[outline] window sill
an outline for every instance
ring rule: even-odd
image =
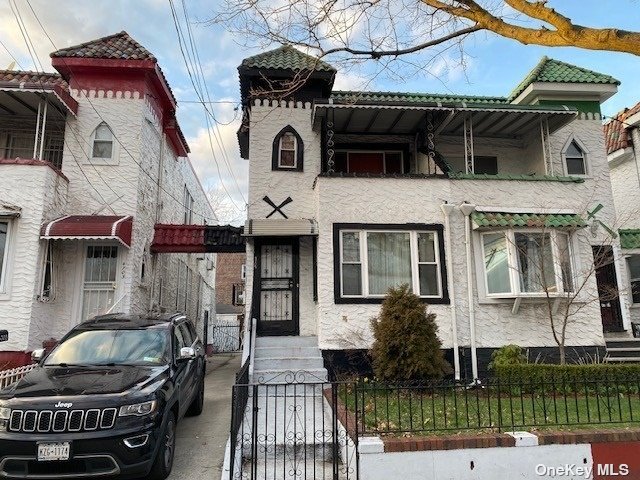
[[[553,175],[544,175],[512,174],[496,174],[498,175],[482,174],[452,173],[448,177],[457,180],[487,180],[510,181],[544,181],[568,183],[582,183],[589,177],[585,176]]]
[[[118,159],[89,158],[85,160],[81,163],[86,164],[98,166],[112,166],[120,164]]]
[[[367,298],[359,297],[334,297],[334,304],[382,304],[386,297],[365,297]],[[436,304],[444,304],[448,305],[450,303],[450,299],[446,297],[442,298],[426,298],[420,297],[420,299],[423,303],[435,305]]]

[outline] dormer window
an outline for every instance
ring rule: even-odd
[[[567,175],[587,175],[586,158],[585,151],[581,148],[575,140],[572,140],[566,148],[564,154],[566,171]]]
[[[286,170],[303,171],[303,143],[301,138],[294,128],[288,125],[276,136],[273,143],[272,166],[272,170]]]
[[[94,130],[93,141],[92,156],[94,159],[105,160],[111,160],[113,157],[113,133],[107,124],[103,122]]]

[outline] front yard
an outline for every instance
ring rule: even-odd
[[[640,425],[640,398],[638,382],[585,382],[568,385],[542,385],[520,384],[477,387],[470,388],[448,384],[394,386],[360,381],[342,385],[338,396],[346,405],[361,434],[399,435],[436,435],[462,433],[498,432],[520,430],[533,431],[545,429],[562,430],[583,430],[589,428],[622,428]]]

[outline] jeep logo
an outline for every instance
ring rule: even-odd
[[[65,403],[59,402],[53,406],[56,408],[68,408],[72,407],[73,403],[69,402],[70,403]]]

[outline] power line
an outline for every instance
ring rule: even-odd
[[[158,183],[156,179],[149,173],[126,147],[114,132],[113,136],[114,138],[120,146],[140,169],[147,176],[165,193],[179,205],[184,208],[190,208]],[[48,40],[57,51],[58,49],[37,15],[29,0],[27,2],[33,14]],[[80,94],[84,96],[87,101],[101,121],[108,125],[87,94],[80,88],[78,90]],[[199,214],[196,211],[196,214],[202,217],[205,222],[213,220],[211,223],[217,223],[217,219],[215,217],[209,217],[203,213]],[[61,61],[67,66],[67,64],[63,57],[60,57]]]
[[[204,108],[206,113],[205,118],[211,151],[218,174],[222,188],[229,197],[235,208],[242,211],[236,204],[229,192],[224,183],[211,137],[212,126],[209,121],[208,115],[213,119],[213,135],[221,151],[226,166],[245,204],[247,203],[230,163],[221,135],[218,129],[218,123],[213,113],[207,108],[207,104],[211,101],[197,48],[193,40],[187,13],[186,6],[183,1],[183,7],[190,43],[192,47],[191,56],[189,53],[187,42],[182,31],[173,0],[169,0],[173,20],[176,31],[178,37],[180,50],[191,82],[195,92]],[[201,83],[204,84],[204,88],[209,102],[205,101]],[[196,80],[192,73],[191,69],[195,70]],[[199,70],[202,79],[197,75]]]

